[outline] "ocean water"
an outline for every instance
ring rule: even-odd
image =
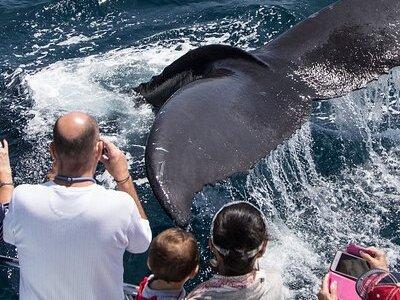
[[[34,1],[0,0],[0,138],[8,138],[11,148],[11,160],[17,183],[41,183],[50,166],[48,150],[53,123],[60,114],[72,110],[86,110],[98,119],[103,134],[115,142],[128,153],[131,170],[148,213],[155,234],[173,225],[155,200],[145,175],[144,150],[147,136],[154,118],[153,110],[131,91],[133,87],[155,75],[175,59],[198,46],[216,43],[228,44],[249,50],[259,47],[333,1],[323,0],[253,1],[180,1],[88,0]],[[366,245],[376,245],[387,250],[392,268],[400,270],[400,181],[400,69],[393,69],[388,76],[383,76],[363,89],[340,98],[315,104],[309,121],[287,141],[246,174],[239,174],[214,186],[205,187],[194,199],[194,217],[190,227],[200,241],[202,256],[202,270],[197,278],[188,284],[188,290],[211,275],[207,264],[209,256],[206,246],[212,214],[225,203],[235,199],[246,199],[261,206],[267,217],[272,238],[261,265],[281,269],[288,292],[287,299],[313,299],[323,274],[327,269],[335,251],[352,241]],[[125,254],[125,282],[136,283],[147,273],[146,255]],[[18,273],[0,270],[0,300],[17,298]],[[100,168],[96,179],[111,187],[113,183],[109,175]],[[16,256],[15,248],[1,243],[0,254]]]

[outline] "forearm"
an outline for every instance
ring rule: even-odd
[[[14,187],[10,185],[7,185],[0,187],[0,204],[4,204],[3,205],[8,203],[11,201],[14,188]]]
[[[123,183],[117,183],[117,189],[120,191],[126,192],[127,193],[133,198],[140,214],[141,218],[147,220],[147,216],[144,210],[137,193],[133,182],[131,178],[128,178],[130,179]]]

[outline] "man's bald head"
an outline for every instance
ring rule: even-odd
[[[63,163],[68,164],[73,169],[86,167],[88,163],[93,163],[93,156],[95,147],[99,139],[99,128],[97,122],[90,116],[81,112],[71,112],[59,118],[56,122],[53,129],[53,142],[56,154]]]

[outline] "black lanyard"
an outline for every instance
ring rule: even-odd
[[[71,177],[59,175],[58,175],[56,176],[55,176],[54,180],[62,181],[68,183],[66,184],[71,185],[74,183],[78,183],[83,182],[90,181],[94,183],[96,183],[96,180],[92,177]]]

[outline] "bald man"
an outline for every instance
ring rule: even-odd
[[[151,241],[151,231],[144,211],[136,192],[131,178],[129,174],[127,161],[123,153],[112,143],[100,139],[98,125],[92,117],[80,112],[74,112],[65,115],[58,119],[53,130],[53,141],[49,148],[56,168],[53,180],[41,185],[21,185],[15,188],[4,222],[4,240],[16,246],[20,263],[20,299],[123,299],[123,255],[125,250],[134,253],[138,253],[146,251]],[[118,191],[106,189],[96,184],[93,178],[99,160],[103,163],[116,182]]]

